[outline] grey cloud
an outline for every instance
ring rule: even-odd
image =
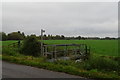
[[[19,30],[23,31],[27,34],[35,33],[35,34],[39,35],[40,33],[40,29],[42,28],[46,30],[46,34],[52,34],[54,35],[59,34],[63,34],[67,36],[75,36],[79,35],[88,36],[98,36],[102,37],[107,36],[111,36],[116,37],[117,35],[117,27],[118,29],[117,22],[117,3],[111,3],[107,2],[103,3],[96,3],[92,2],[84,3],[86,2],[80,3],[43,3],[39,2],[41,3],[3,3],[3,12],[2,10],[3,16],[3,20],[2,18],[3,24],[3,31],[7,32],[8,33],[13,31],[17,31]]]

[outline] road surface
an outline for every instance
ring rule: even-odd
[[[2,65],[2,78],[81,78],[78,80],[84,80],[82,79],[89,80],[84,78],[83,78],[79,76],[72,75],[64,73],[51,71],[43,69],[41,69],[33,67],[22,65],[12,63],[4,62],[3,60]]]

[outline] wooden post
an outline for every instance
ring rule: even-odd
[[[65,53],[67,57],[67,44],[65,50],[66,53]]]
[[[56,45],[54,48],[54,54],[55,60],[57,56],[56,55]]]
[[[76,56],[76,50],[74,45],[74,53]]]
[[[87,56],[87,45],[85,45],[85,50]]]
[[[89,47],[89,55],[90,53],[90,45]]]
[[[52,60],[54,57],[54,47],[51,48],[53,48],[52,51],[53,49],[52,54]]]
[[[80,48],[80,44],[79,46],[79,53],[81,56],[81,53],[80,50],[81,52]]]
[[[45,48],[45,55],[47,58],[47,45]]]
[[[43,40],[42,35],[42,28],[41,30],[41,53],[43,56],[42,49],[42,38]]]
[[[44,57],[43,46],[43,33],[46,31],[42,29],[41,30],[41,53]]]
[[[18,42],[18,48],[20,48],[20,39]]]
[[[45,48],[43,44],[43,56],[45,56],[45,49],[44,51]]]
[[[72,55],[74,55],[74,48],[72,49],[73,53]]]

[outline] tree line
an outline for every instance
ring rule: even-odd
[[[109,37],[99,38],[101,37],[84,37],[80,36],[74,37],[67,37],[63,35],[51,35],[47,34],[49,35],[44,34],[43,37],[44,40],[89,40],[87,39],[94,40],[113,40],[120,39],[120,36],[119,38]],[[29,36],[30,35],[25,35],[24,32],[16,31],[18,32],[12,32],[8,34],[7,34],[4,32],[0,32],[0,41],[13,40],[22,40]],[[34,34],[30,34],[35,37],[39,40],[41,39],[41,35],[37,36]]]

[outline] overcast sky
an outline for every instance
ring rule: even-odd
[[[40,29],[44,29],[46,30],[45,34],[59,35],[72,36],[79,36],[77,35],[84,36],[94,36],[103,37],[107,36],[112,37],[117,37],[118,33],[118,3],[108,2],[97,2],[73,2],[60,2],[57,3],[53,2],[47,3],[46,1],[45,3],[39,2],[17,2],[19,3],[13,2],[6,2],[2,4],[2,31],[8,33],[16,31],[21,31],[28,35],[33,34],[39,35],[40,33]]]

